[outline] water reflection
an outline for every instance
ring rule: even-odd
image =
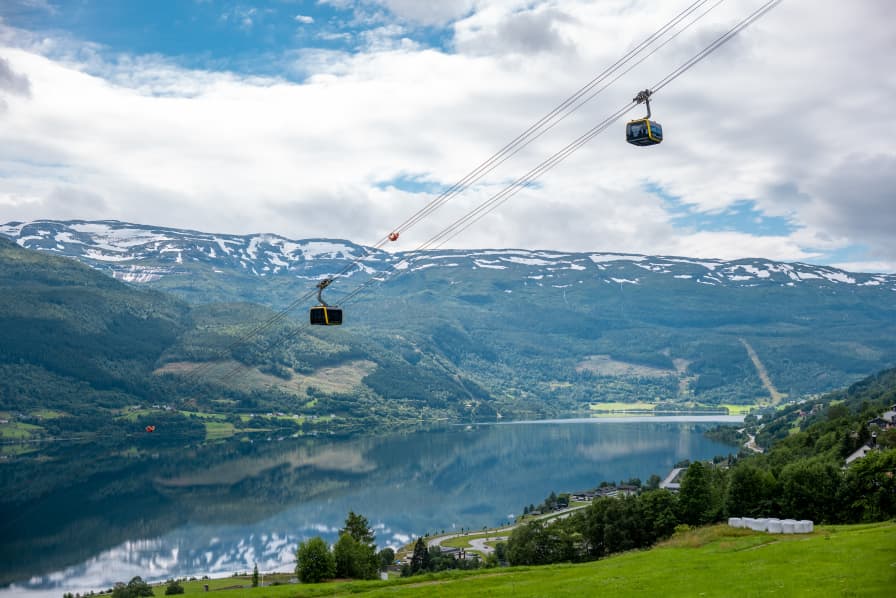
[[[602,481],[665,474],[678,460],[726,454],[732,449],[702,437],[709,422],[638,420],[595,420],[456,427],[353,439],[288,439],[281,441],[243,441],[134,456],[97,455],[88,447],[79,447],[4,464],[0,469],[5,488],[16,488],[2,503],[0,582],[13,585],[0,594],[46,591],[50,595],[106,588],[139,574],[147,580],[206,574],[221,576],[251,569],[256,561],[262,570],[291,569],[298,540],[320,534],[332,543],[349,509],[362,513],[376,526],[378,544],[395,546],[426,532],[494,525],[508,520],[527,503],[539,503],[549,492],[590,489]]]

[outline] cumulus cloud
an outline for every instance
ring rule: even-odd
[[[505,11],[497,7],[477,13],[457,24],[455,42],[458,50],[465,53],[486,55],[511,53],[526,54],[533,54],[545,52],[564,53],[574,50],[574,44],[565,40],[559,25],[576,21],[570,15],[555,8],[541,6],[536,8],[517,11]]]
[[[473,0],[441,0],[437,2],[422,2],[418,0],[317,0],[321,4],[330,5],[342,9],[352,9],[361,14],[365,14],[372,7],[382,7],[400,20],[427,26],[443,25],[451,22],[469,13],[473,8],[474,4]]]
[[[372,243],[459,179],[680,10],[665,3],[487,0],[447,2],[437,17],[413,16],[422,2],[360,2],[366,19],[358,50],[299,48],[282,54],[286,78],[184,68],[161,56],[111,56],[95,43],[0,27],[0,90],[26,82],[31,97],[0,116],[0,220],[61,217],[103,217],[229,233],[272,232],[294,237],[327,236]],[[896,156],[876,116],[896,90],[896,72],[885,64],[893,46],[886,3],[821,1],[811,13],[786,1],[729,45],[658,93],[651,107],[667,133],[662,146],[638,149],[624,143],[622,120],[456,239],[448,246],[531,247],[729,257],[761,256],[789,260],[818,260],[851,246],[867,245],[869,256],[848,261],[896,271],[893,196]],[[400,238],[395,248],[412,249],[630,100],[635,92],[656,82],[756,5],[748,0],[734,0],[723,5],[562,123]],[[773,234],[681,228],[657,187],[695,214],[722,212],[739,201],[752,200],[761,215],[785,218],[793,231]],[[412,35],[415,24],[449,22],[447,49],[429,47]],[[801,44],[793,44],[793,23],[799,23]]]
[[[314,23],[313,17],[307,15],[303,15],[299,14],[294,17],[294,20],[300,23],[305,24],[310,24]]]
[[[432,3],[415,0],[376,0],[381,4],[388,8],[392,13],[401,18],[425,25],[439,25],[451,22],[463,16],[473,9],[473,0],[443,0]]]
[[[31,89],[30,82],[27,76],[14,72],[8,61],[0,56],[0,92],[5,92],[16,95],[27,97],[31,95]]]
[[[874,248],[875,257],[890,257],[896,254],[896,155],[851,155],[811,183],[813,202],[805,211],[805,220],[826,231],[867,244]]]

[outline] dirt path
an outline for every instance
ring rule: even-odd
[[[748,449],[757,453],[763,453],[764,449],[758,446],[755,441],[755,435],[747,433],[748,441],[743,445]]]
[[[782,400],[784,395],[777,390],[773,384],[764,365],[763,365],[754,349],[743,337],[739,339],[747,351],[750,358],[753,363],[764,386],[771,396],[772,404],[778,404]]]

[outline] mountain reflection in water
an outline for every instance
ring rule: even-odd
[[[317,534],[333,542],[349,509],[365,515],[374,526],[379,546],[398,546],[419,535],[464,527],[474,529],[509,521],[525,504],[541,502],[549,493],[590,489],[602,482],[664,474],[682,458],[699,459],[736,452],[735,448],[705,439],[701,433],[719,421],[737,422],[738,418],[690,417],[535,422],[462,426],[344,439],[326,437],[247,441],[243,439],[202,447],[174,447],[143,455],[99,454],[88,446],[47,447],[38,454],[9,461],[0,466],[4,489],[15,489],[2,499],[0,566],[0,595],[78,592],[103,589],[138,575],[149,581],[196,575],[224,576],[258,567],[263,571],[292,569],[297,542]]]

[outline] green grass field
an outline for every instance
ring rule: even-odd
[[[589,405],[590,410],[595,411],[607,412],[622,411],[653,411],[657,405],[653,403],[643,402],[633,402],[629,403],[621,402],[596,402]]]
[[[55,419],[61,417],[68,416],[68,414],[64,412],[55,410],[45,409],[31,411],[30,415],[41,418],[46,419]]]
[[[235,428],[233,424],[228,422],[212,421],[209,420],[205,421],[206,435],[205,441],[216,440],[233,436],[235,432]]]
[[[187,594],[204,593],[203,583],[222,592],[217,596],[286,597],[342,596],[361,594],[368,596],[506,596],[516,598],[530,596],[705,596],[734,597],[773,596],[892,596],[896,581],[896,521],[879,524],[819,527],[814,534],[789,536],[763,534],[721,525],[703,528],[676,536],[651,550],[631,552],[586,564],[488,569],[470,572],[457,571],[387,581],[315,583],[239,589],[231,594],[223,588],[249,584],[247,577],[183,583]],[[165,586],[155,587],[157,597],[163,595]]]
[[[755,409],[762,406],[762,405],[757,402],[757,404],[750,405],[732,404],[721,404],[717,406],[723,409],[727,409],[729,415],[745,415],[749,414],[751,410]]]
[[[35,434],[45,430],[41,426],[19,422],[12,422],[5,424],[0,424],[0,440],[9,441],[24,440],[28,440]]]

